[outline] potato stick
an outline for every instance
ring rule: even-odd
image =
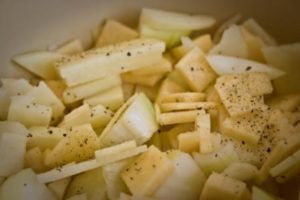
[[[181,102],[177,103],[162,103],[160,104],[160,108],[162,112],[176,111],[185,110],[199,110],[204,109],[215,108],[218,104],[214,102]]]
[[[197,114],[198,112],[197,110],[193,110],[191,111],[186,111],[176,112],[164,113],[160,114],[159,119],[160,126],[161,125],[167,125],[176,124],[185,123],[194,122]]]

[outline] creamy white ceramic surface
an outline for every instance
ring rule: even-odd
[[[149,7],[194,13],[212,14],[221,20],[238,12],[242,13],[244,17],[253,16],[269,32],[282,43],[286,43],[300,41],[300,0],[194,0],[113,0],[109,1],[101,0],[0,0],[0,77],[18,77],[28,75],[25,71],[12,65],[10,61],[11,56],[25,51],[32,50],[45,49],[48,44],[59,44],[71,38],[77,37],[81,38],[87,47],[91,42],[91,30],[96,28],[104,18],[114,18],[127,23],[132,26],[136,26],[139,12],[141,7]]]

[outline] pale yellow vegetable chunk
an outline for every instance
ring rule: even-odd
[[[186,133],[181,133],[177,136],[178,144],[178,148],[180,151],[190,153],[199,151],[199,149],[200,137],[198,132],[184,132]]]
[[[45,164],[50,167],[54,167],[76,161],[83,161],[93,157],[94,151],[96,150],[98,143],[98,138],[96,134],[92,128],[90,124],[83,124],[85,125],[76,126],[71,128],[66,137],[59,141],[59,142],[53,149],[50,153],[46,155],[45,160]]]
[[[26,152],[24,159],[24,167],[26,168],[30,168],[34,170],[34,172],[39,173],[46,171],[49,168],[45,166],[44,161],[44,155],[40,148],[38,147],[34,147]]]
[[[130,72],[126,73],[125,73],[121,75],[123,82],[128,83],[134,84],[138,84],[148,86],[153,86],[165,76],[165,73],[157,73],[149,75],[140,75],[136,76],[136,75]]]
[[[55,52],[62,54],[69,55],[71,55],[82,52],[83,50],[82,42],[78,39],[73,39],[69,41],[68,41],[65,43],[61,45],[56,49],[55,48]]]
[[[161,103],[160,106],[162,112],[178,111],[185,110],[201,110],[215,108],[218,104],[214,102],[174,102],[176,103],[173,102],[169,103]]]
[[[173,171],[174,167],[172,163],[164,153],[159,151],[156,147],[152,146],[145,152],[141,155],[120,174],[122,178],[128,187],[132,194],[137,195],[143,195],[148,196],[152,195]]]
[[[175,66],[175,67],[180,73],[191,89],[196,92],[201,92],[211,83],[215,80],[216,76],[214,72],[208,64],[206,60],[205,55],[199,48],[195,47],[184,56]]]
[[[159,121],[160,125],[166,125],[177,124],[193,122],[195,121],[195,118],[198,112],[197,110],[194,110],[190,111],[180,111],[176,112],[162,113],[159,115]]]
[[[49,189],[50,190],[55,194],[58,199],[59,200],[63,200],[66,190],[71,180],[71,178],[69,177],[67,178],[66,178],[56,181],[49,183],[47,186]]]
[[[117,21],[113,20],[107,20],[104,25],[99,36],[96,42],[96,47],[100,47],[104,46],[118,43],[134,39],[138,37],[138,32],[133,29]]]
[[[203,101],[205,99],[205,95],[204,93],[196,92],[182,92],[180,93],[172,93],[168,95],[162,97],[161,101],[162,103],[171,102],[196,102]]]

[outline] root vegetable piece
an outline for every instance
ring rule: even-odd
[[[215,80],[216,76],[215,72],[214,72],[208,64],[205,57],[204,53],[197,47],[195,47],[184,56],[175,66],[175,67],[182,76],[192,90],[196,92],[202,92],[211,82]]]
[[[174,166],[168,158],[165,153],[161,152],[152,145],[148,150],[141,155],[130,164],[121,174],[121,176],[125,183],[128,187],[132,194],[137,195],[142,195],[149,196],[155,193],[155,192],[166,179],[171,175],[174,170]]]
[[[65,43],[61,45],[56,49],[55,48],[55,52],[66,55],[72,55],[77,53],[81,53],[83,50],[83,48],[81,40],[77,39],[73,39],[69,41],[68,41]]]
[[[242,200],[247,200],[251,199],[251,194],[247,188],[246,184],[243,182],[225,176],[220,174],[214,173],[208,177],[208,178],[204,186],[202,193],[200,197],[200,200],[206,200],[221,199]]]

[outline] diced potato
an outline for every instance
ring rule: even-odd
[[[196,92],[202,92],[211,82],[215,80],[216,76],[212,69],[210,67],[207,62],[204,54],[199,48],[195,47],[184,56],[175,66],[175,67],[180,73],[191,89]]]
[[[233,163],[226,168],[223,172],[224,175],[229,177],[235,179],[242,181],[249,181],[256,177],[258,171],[257,167],[248,163],[244,162],[235,162],[237,163]]]
[[[23,95],[25,94],[32,89],[32,87],[28,81],[24,79],[1,79],[2,87],[0,87],[0,119],[5,120],[7,119],[9,105],[11,101],[10,97],[17,95]]]
[[[106,90],[100,93],[84,99],[84,103],[91,105],[91,106],[95,106],[100,104],[107,107],[112,110],[115,110],[119,108],[124,102],[124,96],[121,84],[112,88]]]
[[[51,120],[52,123],[56,123],[59,121],[60,121],[64,114],[64,111],[65,107],[61,100],[53,93],[51,89],[47,86],[45,82],[41,81],[40,83],[39,81],[39,85],[30,90],[26,95],[33,97],[35,103],[51,107],[52,111],[52,115]]]
[[[164,43],[160,41],[151,39],[137,39],[127,42],[123,42],[116,46],[112,45],[87,51],[81,54],[72,56],[68,59],[60,59],[55,65],[60,75],[64,80],[69,87],[102,78],[111,75],[129,71],[144,67],[150,66],[161,61],[162,57],[162,53],[165,49]]]
[[[246,42],[244,38],[240,27],[236,25],[232,25],[224,31],[221,39],[219,43],[214,46],[210,51],[209,53],[212,54],[218,54],[237,57],[246,58],[248,57],[248,51]]]
[[[273,38],[257,23],[254,19],[250,18],[244,22],[242,26],[248,31],[253,34],[259,37],[269,46],[276,46],[277,44],[277,43],[274,38]]]
[[[204,186],[202,193],[200,197],[200,200],[209,199],[225,199],[238,200],[251,199],[251,195],[245,183],[225,176],[220,174],[214,173],[208,177],[208,178]]]
[[[121,173],[121,176],[125,183],[128,187],[132,194],[136,195],[135,194],[148,196],[152,195],[173,171],[174,167],[172,163],[165,154],[161,152],[152,145],[147,151],[140,156]]]
[[[83,84],[67,88],[65,90],[63,93],[63,97],[65,102],[68,103],[72,103],[83,99],[97,94],[106,90],[112,88],[121,84],[121,80],[119,75],[111,75],[106,77],[99,79]]]
[[[183,76],[179,71],[180,70],[175,69],[173,70],[169,73],[168,72],[167,78],[179,85],[179,86],[184,89],[182,90],[186,92],[191,90],[190,87],[186,81]]]
[[[65,56],[58,53],[43,51],[34,51],[36,52],[31,52],[23,54],[18,55],[13,57],[13,61],[38,76],[46,80],[50,80],[57,79],[58,77],[54,67],[54,63],[58,60]]]
[[[287,94],[298,93],[300,92],[299,77],[299,62],[300,47],[300,43],[294,43],[296,44],[291,44],[280,46],[266,47],[262,49],[263,54],[266,60],[267,64],[271,65],[277,68],[286,72],[285,76],[283,76],[275,80],[274,81],[274,85],[275,91],[279,94]]]
[[[261,137],[261,136],[268,121],[269,115],[267,110],[263,108],[261,109],[254,109],[250,112],[246,114],[236,117],[227,118],[223,123],[222,127],[222,133],[228,136],[236,139],[242,141],[246,142],[253,145],[256,145]]]
[[[63,120],[62,121],[58,126],[58,127],[65,128],[69,128],[73,126],[88,123],[90,122],[91,114],[91,110],[88,104],[84,104],[79,107],[71,111],[71,112],[64,116]]]
[[[172,93],[168,95],[162,97],[161,101],[162,103],[177,102],[196,102],[203,101],[205,99],[205,95],[204,93],[196,92],[182,92],[180,93]]]
[[[263,100],[262,96],[253,96],[249,88],[250,83],[249,82],[248,75],[225,75],[218,78],[215,87],[224,105],[231,116],[235,116],[243,114],[249,112],[253,109],[263,106]],[[252,92],[258,93],[256,90]],[[261,88],[265,88],[263,85]],[[264,91],[260,91],[262,92],[258,92],[261,93]]]
[[[195,30],[203,29],[211,27],[215,22],[215,20],[213,17],[202,15],[190,15],[186,14],[160,10],[157,9],[143,8],[142,11],[140,18],[140,24],[146,24],[153,28],[160,30],[178,31]]]
[[[101,105],[97,105],[91,108],[90,122],[94,129],[102,128],[103,127],[111,120],[114,115],[114,113],[112,111]]]
[[[240,58],[229,56],[219,55],[215,55],[214,54],[206,56],[208,62],[212,68],[216,73],[220,75],[231,74],[243,74],[251,72],[262,72],[267,74],[271,79],[275,79],[284,75],[286,73],[285,72],[281,70],[271,66],[257,62],[251,60]]]
[[[23,136],[27,136],[28,131],[23,124],[20,123],[15,121],[0,121],[0,138],[2,134],[6,132],[16,134],[18,134]]]
[[[48,126],[50,123],[52,114],[52,110],[51,107],[38,104],[35,103],[33,98],[28,96],[13,96],[12,99],[9,109],[8,114],[8,120],[13,121],[18,121],[28,127],[33,126]]]
[[[214,86],[215,85],[212,85],[208,87],[205,91],[205,96],[206,96],[205,100],[208,102],[212,102],[221,103],[221,100]]]
[[[0,166],[0,176],[5,177],[9,176],[17,172],[23,168],[24,166],[24,158],[26,150],[26,137],[27,136],[18,134],[7,132],[5,132],[0,134],[0,155],[1,159]]]
[[[274,146],[272,151],[260,169],[257,177],[256,180],[257,183],[261,183],[265,181],[268,178],[270,169],[284,159],[296,151],[300,148],[300,135],[298,134],[294,134],[290,136],[289,136],[285,139],[281,140]]]
[[[163,113],[159,115],[159,121],[160,125],[165,125],[178,124],[194,122],[197,114],[198,112],[197,110],[193,110],[191,111],[181,111],[175,112]]]
[[[178,144],[178,148],[180,151],[190,153],[199,151],[199,149],[200,137],[198,132],[184,132],[186,133],[181,133],[177,136]]]
[[[65,197],[66,198],[72,197],[73,195],[82,194],[86,194],[88,200],[105,200],[107,199],[106,192],[106,187],[102,171],[102,168],[98,168],[90,171],[85,172],[74,177],[71,182],[67,189],[67,191]]]
[[[135,30],[117,21],[113,20],[107,20],[102,28],[101,32],[97,39],[96,43],[96,47],[100,47],[108,45],[115,44],[122,42],[127,41],[134,39],[138,37],[138,32]]]
[[[155,74],[164,73],[170,72],[172,70],[172,66],[171,62],[167,59],[166,58],[162,58],[162,60],[158,63],[154,64],[154,65],[142,68],[140,68],[136,70],[129,72],[134,76],[151,75]]]
[[[213,36],[213,41],[215,44],[219,42],[221,39],[223,32],[227,29],[232,25],[237,24],[240,20],[242,16],[240,16],[242,15],[238,13],[234,15],[225,20],[218,28],[214,33]]]
[[[296,175],[300,173],[300,150],[298,150],[287,158],[282,161],[275,166],[270,169],[270,173],[272,177],[276,178],[276,182],[277,181],[281,183],[285,182],[290,179],[295,177]]]
[[[55,48],[55,52],[62,54],[68,55],[72,55],[77,53],[81,53],[83,50],[82,42],[78,39],[73,39],[69,41],[68,41],[60,46],[56,49]]]
[[[83,161],[88,159],[92,157],[97,147],[98,143],[98,139],[96,134],[93,130],[90,124],[83,124],[85,125],[76,126],[71,128],[66,137],[59,141],[59,142],[53,149],[45,158],[45,164],[50,167],[54,167],[69,163],[75,161]]]
[[[43,151],[47,149],[53,149],[53,148],[62,138],[67,136],[68,132],[69,131],[65,128],[51,127],[39,126],[33,126],[28,129],[27,139],[28,137],[27,144],[27,149],[30,149],[36,147],[40,148],[42,152]]]
[[[137,76],[134,74],[130,72],[128,72],[121,75],[123,82],[128,83],[134,84],[138,84],[148,86],[153,86],[161,80],[165,75],[165,73],[159,73],[148,75],[141,75]]]
[[[56,198],[52,192],[43,184],[39,182],[37,178],[35,173],[30,169],[23,169],[23,170],[11,176],[1,185],[0,194],[0,199],[3,200],[29,200],[27,199],[34,200],[56,200]]]
[[[172,93],[185,92],[185,89],[180,85],[174,81],[168,78],[167,78],[163,80],[161,84],[155,101],[159,103],[164,96],[167,96]]]
[[[192,123],[187,123],[183,124],[180,124],[176,125],[172,128],[163,134],[167,135],[166,136],[166,138],[168,141],[171,149],[178,149],[179,142],[178,141],[177,137],[181,134],[187,132],[192,132],[194,129],[194,124]]]
[[[66,86],[63,81],[59,80],[46,80],[45,82],[46,84],[59,99],[63,102],[63,93],[66,88]]]
[[[207,175],[208,175],[214,172],[221,172],[233,163],[238,161],[239,159],[237,152],[236,152],[232,143],[227,143],[226,145],[215,151],[211,153],[207,153],[205,154],[193,152],[193,156],[195,160],[203,172]]]
[[[212,42],[211,37],[209,34],[203,34],[205,35],[201,35],[194,39],[193,40],[193,47],[195,46],[199,47],[202,51],[206,53],[210,50],[212,46]],[[175,60],[179,60],[191,49],[186,47],[182,45],[181,46],[173,48],[171,51],[172,56],[173,56],[177,59]]]
[[[218,104],[214,102],[174,102],[176,103],[170,102],[172,103],[162,103],[160,104],[160,108],[162,112],[178,111],[187,110],[199,110],[206,109],[208,110],[212,108],[215,108]]]
[[[193,159],[189,154],[184,153],[177,150],[168,152],[168,156],[175,167],[173,173],[169,176],[155,193],[154,195],[157,199],[172,200],[198,199],[206,179],[205,175],[199,168]]]
[[[39,173],[46,171],[48,169],[45,165],[44,162],[44,158],[43,153],[39,147],[34,147],[26,152],[24,159],[24,168],[30,168],[34,170],[34,172]]]
[[[56,196],[58,200],[63,200],[64,196],[66,192],[66,190],[71,180],[71,178],[69,177],[67,178],[66,178],[56,181],[52,182],[47,185],[48,189],[52,191]]]
[[[201,113],[199,112],[196,117],[195,122],[195,132],[196,130],[199,136],[199,152],[202,153],[210,153],[214,151],[213,145],[211,139],[211,124],[210,115],[205,113]]]

